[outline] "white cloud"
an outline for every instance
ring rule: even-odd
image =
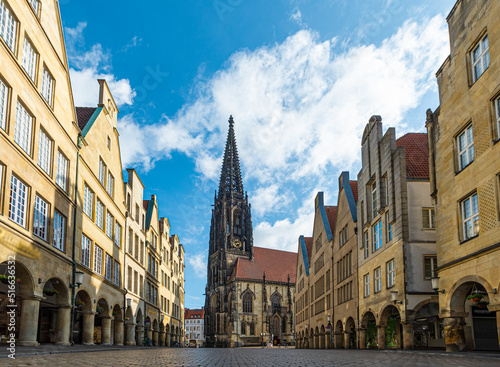
[[[122,52],[126,52],[130,49],[141,45],[143,40],[143,39],[137,36],[134,36],[127,45],[126,44],[122,51]]]
[[[203,252],[199,252],[188,257],[187,258],[189,265],[191,266],[195,273],[197,277],[204,279],[206,279],[207,263],[207,253],[208,252],[204,251]]]
[[[132,90],[129,79],[119,79],[112,73],[111,58],[109,51],[103,49],[102,44],[96,44],[92,46],[90,50],[84,51],[85,45],[85,40],[83,34],[87,24],[81,21],[75,28],[65,28],[66,41],[70,66],[70,74],[75,102],[76,106],[95,106],[98,101],[98,86],[97,79],[105,79],[118,106],[133,103],[133,99],[136,93]]]
[[[302,16],[300,9],[296,8],[295,8],[293,13],[290,16],[290,20],[291,20],[300,26],[302,26],[303,25]]]
[[[258,215],[281,214],[292,206],[295,197],[314,196],[319,182],[326,177],[331,191],[338,177],[338,171],[351,169],[359,164],[360,138],[371,114],[383,115],[385,127],[394,126],[400,134],[414,126],[421,127],[422,121],[404,121],[406,114],[418,105],[423,95],[436,87],[434,74],[449,52],[446,20],[440,15],[430,19],[405,22],[394,35],[378,45],[353,46],[345,51],[336,45],[337,39],[320,41],[318,34],[310,30],[302,30],[288,37],[283,43],[235,53],[228,60],[225,67],[210,78],[198,78],[194,87],[195,102],[187,104],[173,117],[163,117],[157,124],[144,126],[131,115],[120,121],[122,145],[131,150],[123,160],[124,164],[138,163],[147,171],[157,159],[168,158],[174,149],[194,159],[197,171],[205,178],[216,180],[220,167],[220,156],[226,136],[228,116],[233,113],[240,157],[245,182],[252,182],[252,210]],[[313,201],[302,201],[299,205],[309,210],[287,213],[284,219],[274,223],[270,220],[255,224],[255,245],[264,240],[268,247],[295,249],[298,234],[310,231]],[[134,128],[124,135],[123,128]],[[352,179],[357,174],[351,171]]]

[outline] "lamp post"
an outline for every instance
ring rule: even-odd
[[[392,302],[396,305],[397,304],[403,304],[403,301],[397,301],[397,297],[398,291],[391,291],[391,298]]]
[[[431,284],[432,288],[436,293],[440,293],[444,294],[445,292],[445,290],[439,290],[439,277],[432,277],[431,280]]]

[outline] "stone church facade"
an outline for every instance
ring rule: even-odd
[[[205,308],[205,333],[206,345],[210,347],[231,347],[257,345],[264,343],[293,344],[295,279],[297,254],[253,246],[253,232],[251,216],[251,205],[248,200],[248,195],[243,189],[234,129],[234,123],[232,115],[229,120],[229,128],[220,179],[219,190],[215,194],[210,231]]]

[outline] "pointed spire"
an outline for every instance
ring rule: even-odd
[[[219,198],[226,193],[238,193],[243,195],[243,188],[238,155],[237,150],[234,128],[234,121],[232,115],[231,115],[228,121],[229,123],[229,127],[226,144],[223,162],[220,179],[219,190]]]

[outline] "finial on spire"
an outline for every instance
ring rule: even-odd
[[[234,121],[232,116],[231,114],[228,121],[230,126],[231,128],[234,124]]]

